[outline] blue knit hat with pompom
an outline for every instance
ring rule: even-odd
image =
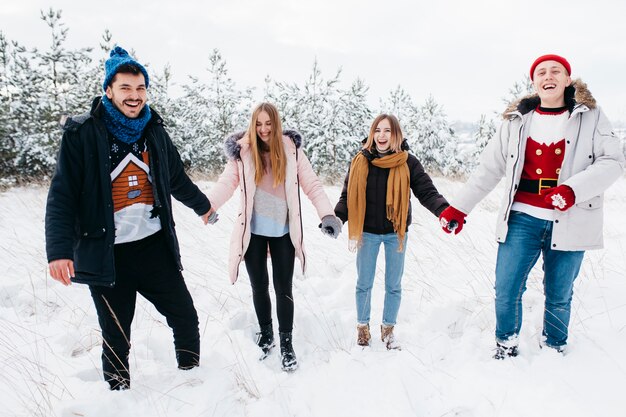
[[[106,90],[121,65],[129,64],[137,67],[144,75],[146,88],[149,86],[149,77],[145,68],[129,55],[127,51],[120,46],[116,46],[110,53],[110,58],[105,63],[105,76],[103,84],[103,90]]]

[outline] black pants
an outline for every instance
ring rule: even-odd
[[[198,317],[190,294],[162,232],[157,233],[139,241],[115,245],[116,282],[114,288],[95,286],[89,286],[97,312],[103,339],[103,349],[102,358],[104,378],[113,389],[130,387],[129,360],[131,323],[133,319],[137,292],[153,304],[158,311],[165,316],[168,326],[173,329],[174,343],[179,368],[186,369],[199,365],[200,342]]]
[[[246,267],[252,286],[254,305],[259,324],[263,325],[272,323],[271,312],[271,302],[269,294],[269,280],[267,264],[267,256],[268,246],[272,261],[273,281],[276,297],[279,332],[291,332],[293,327],[294,307],[292,292],[292,285],[294,266],[295,250],[288,233],[281,237],[268,237],[252,234],[249,246],[244,257]]]

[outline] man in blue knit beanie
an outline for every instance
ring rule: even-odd
[[[104,96],[95,98],[89,112],[66,120],[55,173],[52,179],[47,201],[45,225],[47,257],[52,278],[67,286],[74,282],[89,285],[102,333],[102,360],[104,377],[112,390],[130,388],[129,358],[131,325],[138,293],[151,302],[166,319],[173,332],[177,363],[180,369],[189,369],[199,365],[200,342],[197,313],[181,273],[182,268],[172,212],[172,196],[196,212],[205,224],[217,220],[208,199],[184,172],[182,161],[163,124],[163,119],[147,104],[148,72],[120,46],[112,50],[105,64]]]
[[[144,76],[146,89],[149,87],[149,76],[146,70],[142,65],[129,55],[127,51],[117,45],[110,53],[110,56],[105,63],[105,77],[103,83],[103,90],[105,91],[120,68],[125,65],[135,66]]]

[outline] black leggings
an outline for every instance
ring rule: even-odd
[[[253,293],[253,301],[258,321],[261,326],[272,323],[271,310],[271,302],[269,294],[269,278],[267,264],[267,258],[268,246],[272,262],[273,282],[276,295],[277,313],[279,324],[279,332],[291,332],[293,327],[294,307],[292,292],[292,285],[294,266],[295,250],[288,233],[281,237],[268,237],[252,234],[249,246],[244,257],[246,268],[249,275]]]

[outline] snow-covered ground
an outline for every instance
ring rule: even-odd
[[[87,286],[75,284],[67,289],[48,277],[44,249],[43,224],[46,190],[38,187],[13,189],[0,194],[0,393],[0,416],[152,416],[439,416],[487,417],[492,416],[624,416],[626,371],[626,179],[622,178],[606,193],[605,208],[605,250],[588,252],[575,288],[568,354],[564,356],[539,347],[543,308],[540,264],[533,270],[525,297],[520,357],[500,361],[492,360],[494,319],[493,284],[495,252],[494,223],[501,190],[494,191],[470,216],[464,232],[455,237],[442,234],[434,217],[414,201],[414,223],[410,229],[401,307],[397,329],[402,351],[387,351],[378,338],[384,288],[382,284],[383,261],[381,257],[372,303],[373,346],[364,349],[356,345],[354,294],[356,256],[348,251],[345,233],[336,241],[321,235],[312,206],[304,198],[305,241],[310,265],[305,277],[298,270],[294,279],[296,309],[294,343],[301,369],[289,374],[280,370],[278,351],[261,363],[253,335],[257,329],[245,267],[237,284],[230,285],[226,274],[227,250],[237,198],[233,198],[220,212],[220,221],[214,226],[203,226],[193,212],[178,204],[174,207],[186,278],[200,316],[202,343],[201,367],[187,372],[177,371],[170,330],[152,306],[140,298],[133,326],[131,360],[133,388],[125,392],[111,392],[101,378],[99,327]],[[463,184],[444,179],[434,180],[448,198]],[[326,188],[334,203],[340,190],[336,187]],[[210,190],[212,182],[201,182],[201,189]]]

